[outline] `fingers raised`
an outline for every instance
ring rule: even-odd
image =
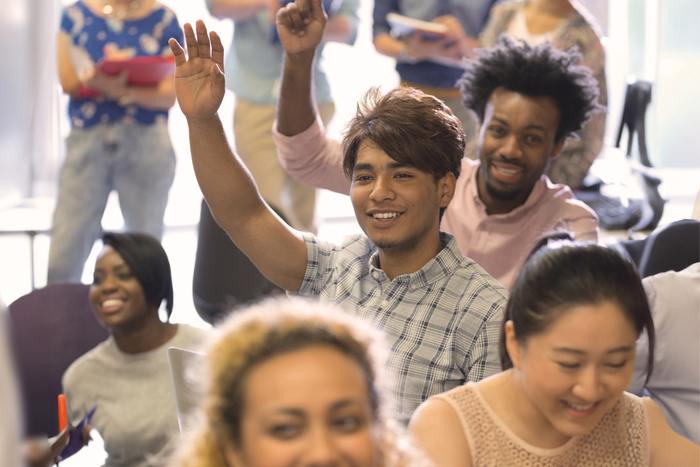
[[[311,4],[309,0],[296,0],[295,3],[297,6],[301,19],[304,24],[308,24],[310,21],[310,17],[313,13]]]
[[[306,1],[310,1],[310,5],[311,15],[315,18],[320,20],[321,18],[325,17],[327,12],[325,12],[322,0],[304,0]]]
[[[176,66],[178,66],[186,62],[186,57],[184,51],[176,39],[172,38],[169,41],[169,45],[173,54],[175,60]]]
[[[185,35],[185,41],[187,49],[187,54],[189,59],[191,60],[198,57],[199,55],[197,39],[196,39],[194,31],[190,23],[185,23],[183,27]]]
[[[222,44],[221,39],[215,31],[211,31],[210,33],[212,56],[212,58],[216,63],[221,71],[224,72],[224,48]]]
[[[209,36],[208,35],[206,26],[202,20],[197,20],[196,25],[197,44],[198,46],[199,57],[204,58],[209,58],[211,57]]]
[[[286,10],[288,17],[290,23],[288,27],[290,27],[292,33],[296,33],[300,35],[304,35],[305,24],[298,6],[296,3],[291,3],[286,6]]]

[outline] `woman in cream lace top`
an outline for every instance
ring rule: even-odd
[[[646,328],[650,343],[649,366],[653,360],[654,327],[641,280],[633,266],[613,250],[591,243],[574,242],[564,238],[567,234],[554,234],[542,241],[520,273],[507,306],[500,343],[503,372],[476,383],[472,383],[428,399],[414,414],[409,427],[438,466],[625,466],[697,466],[700,461],[700,448],[671,430],[658,406],[648,398],[641,399],[625,392],[634,371],[635,345],[638,336]]]

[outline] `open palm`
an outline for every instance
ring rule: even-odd
[[[189,119],[208,119],[214,117],[223,99],[225,91],[224,64],[224,49],[218,34],[212,31],[209,35],[203,21],[196,21],[196,38],[195,32],[189,23],[185,23],[184,28],[187,57],[184,50],[175,39],[170,39],[169,44],[174,55],[176,64],[175,75],[175,87],[178,103],[184,115]]]

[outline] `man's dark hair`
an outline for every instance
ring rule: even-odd
[[[351,180],[359,149],[363,142],[369,141],[393,159],[398,162],[433,175],[436,181],[451,171],[457,179],[460,175],[465,146],[465,138],[460,121],[444,103],[435,97],[410,87],[402,86],[393,89],[382,96],[376,86],[367,91],[358,104],[356,114],[346,127],[342,144],[344,157],[343,168],[346,176]],[[445,209],[441,208],[440,219]]]
[[[510,91],[533,97],[543,96],[552,98],[556,103],[560,112],[560,119],[555,138],[558,141],[580,129],[590,117],[592,112],[605,110],[598,103],[599,87],[589,68],[577,64],[582,57],[575,47],[566,52],[558,49],[549,41],[533,46],[523,41],[516,41],[502,34],[494,47],[479,49],[477,58],[466,61],[466,69],[458,84],[463,96],[463,104],[477,114],[479,121],[483,122],[486,104],[496,88],[503,87]]]
[[[437,181],[449,172],[459,177],[464,150],[465,140],[460,121],[444,103],[438,99],[413,88],[404,86],[393,89],[382,96],[377,87],[372,87],[362,98],[358,104],[356,114],[346,127],[343,142],[343,151],[344,155],[343,168],[347,177],[351,179],[360,146],[364,141],[369,140],[394,160],[433,175]]]

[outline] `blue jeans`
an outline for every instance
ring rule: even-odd
[[[66,159],[61,170],[58,196],[52,224],[47,283],[80,282],[84,265],[96,240],[102,235],[101,222],[109,195],[112,190],[116,190],[127,230],[148,233],[160,240],[163,230],[163,221],[169,190],[174,179],[176,160],[167,127],[167,122],[157,122],[150,125],[111,122],[92,126],[86,129],[73,128],[66,141]]]

